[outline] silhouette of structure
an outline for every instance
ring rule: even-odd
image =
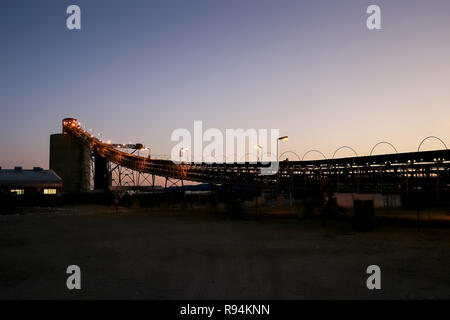
[[[94,180],[94,189],[106,189],[112,186],[138,188],[145,184],[154,186],[155,176],[165,177],[167,186],[175,182],[187,180],[204,183],[217,184],[257,185],[266,188],[275,188],[288,191],[298,197],[334,192],[349,193],[371,193],[400,194],[411,197],[421,194],[439,200],[450,200],[450,150],[421,151],[380,155],[360,156],[315,160],[291,161],[286,160],[279,163],[279,171],[274,175],[260,175],[261,167],[271,164],[241,162],[229,163],[175,163],[170,160],[152,159],[119,150],[116,145],[103,142],[81,128],[76,119],[67,118],[63,120],[63,134],[51,136],[50,168],[55,170],[63,179],[66,192],[86,191],[86,180]]]

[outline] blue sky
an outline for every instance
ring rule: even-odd
[[[292,150],[301,155],[311,148],[319,149],[329,157],[340,145],[351,145],[361,154],[368,154],[373,144],[387,139],[401,151],[414,151],[423,136],[437,135],[450,144],[450,62],[450,1],[340,1],[238,0],[62,1],[38,1],[6,0],[0,3],[0,163],[3,168],[19,165],[48,167],[49,134],[61,131],[61,118],[71,115],[113,142],[141,142],[151,147],[155,154],[170,154],[170,133],[178,127],[192,129],[194,120],[202,120],[205,128],[278,128],[290,138],[281,151]],[[71,4],[80,5],[82,13],[82,31],[69,31],[66,27],[66,7]],[[379,4],[382,14],[382,30],[369,31],[365,26],[368,4]],[[441,147],[430,141],[424,148]],[[380,146],[379,152],[390,151],[386,146]]]

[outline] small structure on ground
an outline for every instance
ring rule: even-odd
[[[2,208],[20,206],[42,206],[58,204],[61,198],[63,181],[53,170],[45,170],[38,167],[28,170],[17,167],[13,169],[2,169],[0,166],[0,202]]]

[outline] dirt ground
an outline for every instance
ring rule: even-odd
[[[325,225],[320,219],[272,218],[264,217],[233,220],[227,217],[196,213],[183,214],[151,213],[144,210],[120,209],[117,213],[114,208],[95,206],[79,206],[28,212],[24,215],[0,216],[0,299],[323,299],[421,299],[450,298],[450,227],[424,227],[419,231],[415,226],[381,225],[373,232],[354,232],[349,221],[327,221]],[[81,268],[82,290],[68,290],[66,286],[66,267],[77,264]],[[374,264],[381,267],[381,290],[368,290],[366,286],[366,267]]]

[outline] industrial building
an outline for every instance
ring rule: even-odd
[[[74,194],[86,192],[90,191],[90,177],[91,155],[88,144],[78,140],[71,135],[65,134],[54,134],[50,136],[50,150],[49,167],[63,179],[64,183],[62,192],[65,194]]]
[[[53,170],[44,170],[38,167],[29,170],[25,170],[20,167],[16,167],[13,169],[2,169],[0,166],[0,208],[5,209],[20,206],[34,206],[53,205],[58,204],[61,198],[63,181]]]

